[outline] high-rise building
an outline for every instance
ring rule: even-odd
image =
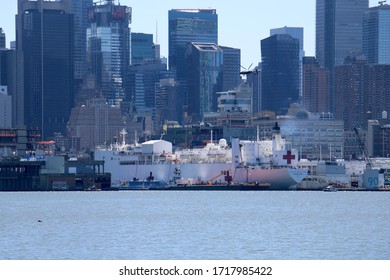
[[[155,55],[153,45],[154,47],[153,40],[153,34],[135,33],[131,33],[131,61],[132,65],[142,64],[144,62],[150,60],[148,61],[155,59]]]
[[[126,82],[125,84],[126,90],[129,94],[126,100],[131,107],[127,111],[138,113],[140,115],[147,115],[151,117],[153,122],[153,131],[160,124],[156,122],[156,107],[158,87],[161,79],[174,79],[173,71],[167,70],[167,66],[159,61],[149,61],[149,63],[144,63],[131,66],[127,72],[126,77]]]
[[[159,44],[154,44],[152,48],[153,49],[154,57],[156,60],[160,60],[162,63],[167,65],[167,64],[165,61],[164,63],[161,57],[161,52],[160,48],[161,49]]]
[[[287,34],[277,34],[261,40],[262,66],[262,110],[269,110],[274,112],[279,115],[281,114],[285,114],[291,103],[299,101],[299,40],[294,38]]]
[[[223,52],[223,85],[222,87],[224,91],[232,90],[236,88],[240,85],[240,78],[241,56],[241,50],[239,49],[224,46],[220,46]]]
[[[129,25],[131,22],[131,8],[119,4],[117,5],[112,0],[96,3],[89,10],[88,17],[90,25],[87,30],[87,59],[89,69],[96,77],[97,88],[110,105],[119,107],[125,95],[124,87],[123,83],[124,75],[131,62],[130,33]]]
[[[71,11],[71,0],[54,1],[42,1],[18,0],[18,13],[16,19],[17,48],[18,64],[18,82],[19,86],[16,98],[18,110],[17,114],[22,123],[29,128],[39,129],[44,139],[51,136],[56,132],[64,133],[67,125],[74,98],[73,90],[74,74],[74,62],[73,58],[74,42],[74,20]]]
[[[6,47],[6,38],[5,33],[4,33],[2,28],[0,28],[0,49],[2,49]]]
[[[337,66],[335,70],[335,100],[338,106],[336,107],[335,114],[338,119],[344,120],[346,130],[353,130],[355,127],[367,129],[367,121],[371,119],[381,119],[384,111],[388,111],[390,107],[390,64],[369,64],[364,56],[351,56],[344,65]]]
[[[335,108],[335,116],[337,119],[344,120],[345,130],[352,130],[355,128],[366,128],[367,126],[368,99],[369,83],[369,68],[366,59],[361,56],[351,58],[349,62],[343,65],[337,66],[335,69],[335,102],[337,105]]]
[[[302,99],[305,109],[312,113],[316,113],[329,112],[329,100],[328,102],[329,94],[329,71],[319,65],[319,64],[315,57],[303,57],[303,94]]]
[[[223,50],[215,44],[211,43],[193,43],[188,46],[187,54],[188,76],[188,100],[187,100],[190,122],[198,121],[202,121],[205,113],[214,112],[217,110],[217,94],[215,93],[222,91],[223,61]]]
[[[0,86],[7,86],[8,84],[8,60],[7,58],[8,50],[4,49],[0,49]]]
[[[186,112],[188,104],[187,103],[187,64],[186,57],[187,45],[193,42],[202,43],[211,43],[218,44],[218,16],[215,9],[175,9],[168,12],[169,30],[169,68],[175,72],[176,78],[180,85],[180,91],[181,100],[179,100],[179,108],[175,109]]]
[[[0,86],[5,86],[7,89],[7,94],[9,99],[13,101],[11,107],[7,110],[10,112],[12,111],[13,115],[12,118],[13,126],[16,127],[16,119],[17,121],[16,112],[17,112],[16,107],[16,102],[17,98],[16,94],[17,82],[16,78],[17,76],[17,66],[16,53],[15,49],[6,49],[6,39],[5,35],[0,27]]]
[[[177,9],[173,10],[170,10],[168,15],[169,25],[169,67],[177,72],[178,78],[181,77],[182,70],[186,71],[186,59],[185,55],[188,43],[197,42],[201,42],[218,44],[218,16],[215,9]]]
[[[87,66],[86,41],[86,31],[89,25],[88,18],[88,13],[89,9],[93,4],[93,0],[79,0],[75,1],[72,1],[72,12],[74,15],[74,63],[75,79],[80,84],[85,75],[87,70]]]
[[[289,27],[285,26],[285,27],[271,29],[270,32],[270,36],[278,34],[287,34],[294,38],[298,39],[299,41],[299,87],[300,95],[302,98],[302,68],[303,58],[305,54],[304,49],[304,28],[300,27]]]
[[[247,82],[251,85],[253,94],[252,95],[252,112],[254,115],[261,112],[262,110],[262,66],[260,62],[253,70],[252,73],[248,74],[247,77]]]
[[[7,87],[5,86],[1,86],[0,84],[0,128],[11,128],[12,126],[12,97],[8,94]]]
[[[386,5],[382,4],[382,5],[368,9],[364,14],[363,23],[363,52],[367,59],[369,63],[382,64],[390,64],[390,31],[389,27],[390,21],[390,5]]]
[[[330,110],[333,112],[335,108],[334,97],[334,67],[343,64],[345,59],[351,51],[362,51],[362,33],[363,15],[369,6],[369,0],[316,0],[316,57],[320,65],[328,69],[330,76]]]
[[[17,75],[17,68],[16,51],[9,49],[0,49],[0,86],[7,86],[7,94],[10,99],[12,95],[12,110],[8,110],[13,112],[12,120],[13,122],[13,127],[16,127],[16,119],[17,121],[16,112],[16,104],[17,98],[16,91],[18,84],[16,79]]]
[[[161,129],[162,125],[170,121],[178,122],[181,117],[177,110],[172,110],[172,108],[177,108],[176,83],[174,78],[169,78],[165,79],[161,79],[157,85],[156,83],[156,121],[157,125],[156,130]]]

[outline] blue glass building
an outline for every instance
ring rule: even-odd
[[[74,99],[74,24],[73,14],[71,14],[71,0],[55,1],[39,1],[18,0],[18,13],[16,18],[17,40],[17,54],[20,65],[18,69],[18,92],[16,97],[18,110],[18,117],[27,128],[40,129],[43,139],[50,137],[55,133],[65,133]]]
[[[153,36],[152,34],[136,33],[131,33],[131,64],[134,65],[141,64],[146,61],[149,60],[153,60],[155,57],[154,51]]]
[[[376,64],[390,64],[390,5],[386,4],[371,8],[364,13],[363,24],[363,51],[369,63]]]
[[[169,69],[174,71],[177,80],[180,86],[180,92],[178,93],[181,98],[177,104],[178,106],[177,110],[184,116],[187,112],[188,105],[187,102],[187,64],[186,57],[187,45],[193,42],[202,43],[211,43],[218,44],[218,16],[215,9],[175,9],[168,12],[169,30],[169,55],[168,59]]]
[[[232,90],[236,88],[240,85],[241,79],[240,75],[241,59],[241,50],[239,49],[223,46],[219,46],[223,51],[223,85],[222,90],[225,91]]]
[[[188,46],[187,52],[188,96],[187,105],[188,103],[188,112],[191,122],[202,121],[205,113],[214,112],[217,110],[217,94],[215,93],[222,91],[223,58],[223,50],[215,44],[209,43],[193,43]]]
[[[277,34],[261,40],[262,66],[262,110],[269,110],[274,112],[277,114],[285,114],[290,104],[299,100],[299,40],[292,37],[286,34]]]
[[[86,61],[87,63],[86,54],[86,31],[88,27],[88,13],[89,9],[93,4],[93,0],[80,0],[76,1],[72,1],[72,12],[74,15],[74,64],[75,78],[80,84],[86,73],[87,69]]]
[[[101,94],[111,106],[119,107],[121,102],[124,98],[125,94],[123,82],[125,73],[130,64],[130,30],[129,25],[131,22],[131,8],[126,6],[118,5],[114,4],[113,1],[106,1],[99,4],[95,3],[89,10],[88,16],[90,25],[87,31],[87,57],[89,69],[96,77],[97,87]]]
[[[154,129],[160,124],[156,124],[156,104],[158,88],[161,80],[169,79],[173,79],[173,71],[167,70],[167,66],[159,61],[150,61],[147,63],[132,65],[128,70],[125,79],[126,92],[129,93],[127,100],[132,107],[128,109],[141,115],[147,115],[151,116],[154,123]]]
[[[299,74],[299,84],[300,96],[302,97],[302,73],[303,58],[305,54],[304,51],[304,28],[300,27],[289,27],[285,26],[285,27],[271,29],[270,32],[270,36],[278,34],[287,34],[294,38],[298,39],[299,41],[299,63],[300,67]]]
[[[168,15],[169,25],[169,65],[170,69],[175,70],[177,73],[178,78],[181,78],[182,70],[186,70],[185,62],[186,62],[185,54],[187,49],[187,44],[194,42],[201,42],[218,44],[218,16],[215,9],[177,9],[173,10],[170,10]],[[183,75],[184,79],[187,75]]]

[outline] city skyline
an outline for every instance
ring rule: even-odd
[[[236,2],[228,2],[221,0],[189,0],[185,2],[178,0],[163,1],[147,0],[140,0],[134,1],[126,0],[122,0],[120,5],[126,5],[132,7],[133,11],[133,17],[131,27],[132,32],[154,34],[154,41],[161,45],[161,55],[168,58],[168,11],[172,9],[199,8],[211,8],[216,9],[219,19],[219,44],[225,46],[241,49],[241,65],[247,68],[253,63],[252,67],[256,66],[261,60],[260,41],[269,36],[270,29],[284,27],[304,27],[304,47],[306,56],[315,56],[315,0],[304,0],[297,2],[285,0],[275,1],[261,1],[249,0],[245,2],[246,6],[241,7],[238,13]],[[9,43],[15,40],[15,16],[17,12],[17,1],[6,1],[0,10],[0,26],[6,34],[7,40],[6,46],[9,47]],[[378,1],[369,0],[370,7],[378,5]],[[158,30],[158,35],[156,39],[156,30]],[[153,7],[152,11],[149,7]]]

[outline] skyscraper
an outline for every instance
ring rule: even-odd
[[[44,139],[51,136],[56,132],[65,132],[74,98],[73,93],[74,69],[73,55],[74,45],[74,33],[73,16],[71,12],[71,0],[53,1],[39,1],[18,0],[18,13],[16,18],[17,40],[18,69],[18,84],[23,84],[18,89],[17,97],[18,101],[18,116],[28,128],[38,128],[41,132]]]
[[[302,96],[302,68],[303,58],[305,54],[304,51],[304,28],[300,27],[289,27],[285,26],[285,27],[271,29],[270,32],[270,36],[278,34],[287,34],[294,38],[298,39],[299,41],[299,86],[300,96]]]
[[[390,64],[390,31],[389,27],[390,21],[390,5],[383,5],[371,8],[364,13],[363,24],[363,51],[369,63],[382,64]]]
[[[12,98],[9,94],[8,96],[7,87],[5,86],[1,86],[0,84],[0,128],[11,128],[12,126]]]
[[[72,12],[74,15],[74,63],[75,79],[81,83],[81,81],[84,77],[88,68],[86,64],[87,60],[86,55],[86,31],[88,27],[88,13],[89,9],[93,4],[93,0],[78,0],[76,1],[72,0]]]
[[[182,70],[186,71],[186,59],[185,55],[187,48],[187,44],[194,42],[218,44],[218,16],[215,9],[178,9],[176,10],[170,10],[168,15],[169,25],[169,65],[170,69],[175,70],[179,79],[182,77]],[[185,79],[187,75],[183,75]]]
[[[252,86],[252,93],[253,91],[252,98],[252,113],[255,114],[260,113],[262,110],[262,66],[260,62],[254,69],[251,74],[247,75],[247,79],[248,83]]]
[[[153,122],[153,131],[161,123],[156,123],[156,111],[157,95],[159,84],[162,79],[174,79],[172,71],[168,70],[166,64],[162,64],[157,60],[152,60],[154,61],[145,62],[141,64],[132,65],[127,72],[126,77],[126,92],[129,93],[126,100],[131,107],[127,109],[127,111],[136,112],[140,115],[147,115],[151,117]]]
[[[125,94],[123,82],[125,72],[130,64],[130,30],[129,25],[131,22],[131,8],[126,6],[117,5],[111,0],[97,3],[89,9],[88,17],[90,25],[87,31],[87,59],[89,69],[96,77],[97,88],[110,105],[119,107],[120,103],[123,99]]]
[[[329,71],[322,67],[321,67],[315,57],[303,57],[303,93],[302,100],[306,110],[315,113],[330,112],[328,107],[329,103],[328,99],[329,97]]]
[[[187,45],[193,42],[202,43],[211,43],[218,44],[218,16],[215,9],[178,9],[176,10],[170,10],[168,14],[169,28],[169,68],[175,72],[176,78],[179,84],[181,92],[179,94],[182,98],[179,102],[177,110],[186,112],[188,104],[187,103],[187,66],[186,57]]]
[[[223,52],[216,44],[208,43],[193,43],[188,46],[187,54],[188,76],[188,102],[188,112],[192,122],[197,121],[202,121],[205,113],[215,112],[217,108],[217,92],[221,92],[222,88]]]
[[[362,34],[363,14],[369,6],[369,0],[316,0],[316,57],[321,67],[327,68],[330,72],[330,110],[334,111],[334,67],[342,64],[351,51],[362,51]]]
[[[290,104],[299,100],[299,40],[294,38],[287,34],[277,34],[261,40],[262,66],[262,109],[273,111],[277,114],[285,114]]]
[[[232,90],[236,88],[240,85],[240,78],[241,56],[241,50],[239,49],[224,46],[220,46],[223,52],[223,85],[222,90],[225,91]]]
[[[7,86],[7,90],[9,95],[13,95],[16,91],[16,57],[16,52],[15,50],[7,49],[0,49],[0,86]]]
[[[13,49],[6,49],[6,37],[1,28],[0,29],[0,87],[3,86],[3,94],[5,91],[5,87],[7,90],[7,99],[14,101],[16,101],[16,93],[17,81],[16,83],[17,71],[16,73],[17,68],[16,51]],[[12,106],[5,111],[12,112],[13,115],[11,119],[13,121],[15,121],[13,124],[16,126],[16,112],[15,102],[12,102]]]
[[[2,49],[6,47],[6,38],[5,33],[4,33],[2,28],[0,28],[0,49]]]
[[[162,125],[168,121],[178,121],[181,116],[179,115],[177,110],[171,110],[177,107],[176,102],[177,104],[176,91],[176,83],[174,78],[168,78],[166,79],[160,79],[159,83],[156,86],[156,123],[159,124],[156,128],[162,129]]]
[[[338,119],[344,120],[345,130],[353,130],[354,127],[367,129],[367,121],[371,119],[381,119],[383,111],[389,111],[390,105],[390,64],[369,64],[364,55],[354,55],[349,58],[344,65],[337,66],[335,69],[335,99],[338,105],[335,109],[335,114]]]
[[[151,34],[137,33],[131,33],[131,64],[133,65],[140,64],[148,60],[152,60],[155,58],[153,39],[153,35]]]

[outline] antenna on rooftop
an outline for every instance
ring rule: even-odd
[[[381,6],[382,6],[388,1],[386,0],[382,0],[384,1],[380,1],[377,3]]]
[[[156,46],[158,43],[158,21],[156,21]]]

